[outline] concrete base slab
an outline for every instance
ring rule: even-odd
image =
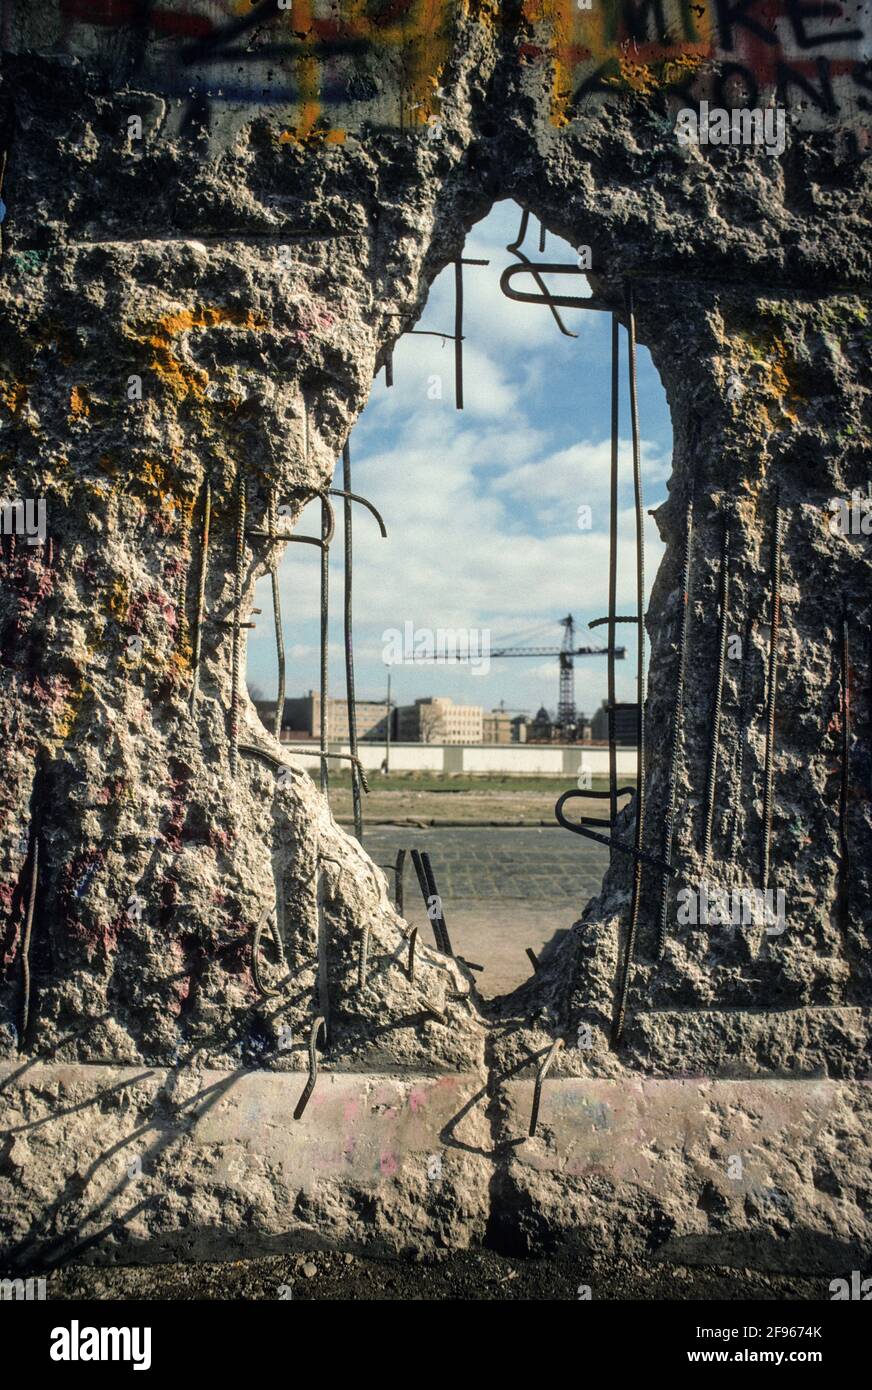
[[[597,1253],[657,1256],[674,1262],[779,1270],[850,1272],[868,1258],[872,1209],[872,1085],[867,1082],[756,1080],[589,1080],[545,1077],[536,1137],[528,1138],[534,1081],[511,1081],[501,1087],[504,1144],[511,1157],[499,1184],[502,1209],[512,1213],[506,1235],[531,1251],[576,1242]]]
[[[29,1272],[69,1261],[134,1263],[217,1260],[322,1247],[397,1256],[489,1245],[506,1253],[559,1253],[563,1248],[596,1257],[844,1275],[867,1264],[872,1210],[872,1084],[823,1080],[697,1080],[545,1078],[536,1137],[528,1138],[534,1079],[499,1082],[492,1098],[482,1073],[449,1075],[322,1073],[302,1119],[292,1117],[306,1080],[302,1073],[192,1071],[33,1062],[0,1066],[0,1267]]]
[[[3,1134],[0,1140],[0,1263],[31,1268],[72,1258],[121,1262],[227,1258],[286,1249],[340,1246],[396,1253],[421,1248],[463,1248],[484,1238],[491,1166],[479,1150],[489,1148],[480,1109],[464,1118],[465,1147],[445,1142],[446,1127],[481,1089],[481,1079],[470,1075],[418,1076],[322,1074],[301,1120],[292,1119],[307,1077],[294,1073],[171,1072],[165,1069],[36,1064],[0,1067]]]

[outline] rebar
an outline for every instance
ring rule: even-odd
[[[449,936],[442,906],[442,900],[437,888],[429,852],[422,852],[420,856],[431,897],[435,899],[434,907],[438,914],[439,933],[443,944],[442,948],[446,954],[453,957],[454,955]]]
[[[531,267],[531,273],[542,294],[547,297],[548,293],[547,287],[534,264],[519,248],[525,239],[530,214],[528,210],[523,210],[518,235],[515,242],[507,244],[506,249],[516,255],[523,264]],[[577,338],[578,335],[567,329],[553,304],[549,304],[550,311],[561,333],[566,336]]]
[[[255,927],[252,944],[252,976],[256,987],[262,996],[269,997],[277,995],[280,991],[275,988],[266,985],[261,975],[260,950],[263,932],[269,921],[271,937],[276,948],[279,966],[284,967],[286,963],[283,945],[277,923],[273,923],[271,919],[276,911],[275,906],[270,904],[262,914]]]
[[[734,790],[730,823],[729,844],[727,862],[731,878],[737,856],[745,747],[747,742],[749,719],[749,697],[750,685],[748,677],[754,620],[753,614],[749,613],[746,618],[742,638],[742,672],[740,680],[739,703],[737,722],[738,744],[734,782]]]
[[[234,575],[234,618],[232,626],[232,671],[231,694],[230,759],[231,775],[236,776],[238,764],[239,736],[241,705],[240,678],[241,674],[241,617],[245,548],[246,486],[245,479],[239,476],[237,494],[237,518]]]
[[[629,284],[626,288],[626,306],[628,337],[628,370],[632,444],[636,536],[637,624],[637,692],[638,704],[637,727],[637,762],[635,848],[630,914],[612,1038],[613,1046],[618,1047],[622,1038],[638,920],[642,880],[642,861],[641,854],[644,831],[645,803],[644,769],[645,755],[645,640],[644,617],[645,590],[644,559],[644,527],[636,371],[636,339],[634,293]]]
[[[761,854],[761,887],[765,892],[769,882],[773,804],[774,760],[774,747],[778,666],[778,640],[780,628],[781,610],[782,513],[780,505],[780,490],[776,487],[774,495],[774,513],[771,560],[770,637],[767,692],[767,714],[763,804],[763,830]]]
[[[368,793],[369,785],[360,759],[352,759],[351,755],[331,752],[324,754],[305,747],[292,745],[284,743],[282,746],[285,752],[319,758],[347,760],[355,763],[363,790]],[[259,757],[283,770],[292,771],[281,759],[269,751],[258,746],[240,743],[239,752]]]
[[[358,988],[363,988],[366,982],[367,975],[368,949],[370,930],[370,924],[368,920],[364,922],[361,933],[361,938],[359,950],[358,969]]]
[[[23,1052],[30,1019],[31,984],[30,961],[30,951],[37,893],[39,870],[39,839],[35,823],[31,825],[31,872],[26,913],[21,946],[22,990],[19,1041],[19,1052]]]
[[[714,700],[711,725],[711,740],[703,828],[702,853],[703,867],[708,864],[711,852],[717,782],[717,771],[720,748],[720,732],[728,631],[730,580],[730,518],[725,516],[722,544],[720,580],[718,660],[715,678]]]
[[[595,296],[579,297],[554,295],[544,287],[542,292],[538,295],[515,290],[510,287],[511,280],[521,273],[532,275],[536,284],[542,285],[541,275],[584,275],[583,271],[575,266],[559,263],[541,263],[537,265],[528,264],[512,265],[505,268],[500,278],[500,290],[509,298],[522,303],[543,304],[551,307],[565,307],[612,313],[611,307],[607,302]]]
[[[664,823],[663,856],[665,863],[671,865],[672,856],[680,745],[683,721],[688,627],[690,607],[689,600],[692,553],[694,499],[692,493],[686,507],[680,602],[680,617],[678,643],[679,657],[671,731],[671,738]],[[659,913],[655,953],[658,960],[664,956],[667,932],[669,874],[665,873],[661,877]]]
[[[561,1037],[554,1041],[545,1058],[537,1070],[529,1129],[529,1137],[535,1137],[537,1128],[541,1099],[542,1087],[546,1076],[556,1054],[563,1047],[564,1041]]]
[[[399,849],[397,853],[395,864],[395,900],[396,910],[399,916],[404,917],[404,875],[405,857],[406,853],[405,849]]]
[[[410,932],[408,938],[408,957],[407,970],[410,981],[413,981],[415,976],[415,949],[418,932],[418,927],[413,927]]]
[[[612,313],[611,322],[611,427],[609,571],[608,618],[608,720],[610,819],[613,828],[617,817],[617,752],[615,719],[616,685],[615,661],[617,570],[618,449],[619,441],[619,326],[617,316]]]
[[[202,646],[202,634],[205,604],[205,593],[208,565],[211,510],[211,485],[208,479],[204,482],[203,495],[203,512],[201,528],[197,598],[193,641],[192,662],[192,685],[190,697],[191,709],[194,707],[199,685],[199,675]]]
[[[610,796],[610,792],[598,792],[588,789],[570,789],[559,797],[555,807],[555,817],[563,828],[602,844],[611,850],[615,849],[664,873],[674,875],[678,872],[663,859],[647,851],[636,848],[635,843],[628,843],[599,833],[588,828],[591,824],[600,825],[608,825],[608,821],[586,817],[581,817],[581,823],[570,822],[563,813],[563,807],[567,801],[577,798],[605,798]],[[617,796],[628,795],[635,797],[635,789],[631,787],[617,788]]]
[[[850,726],[851,722],[849,656],[849,626],[847,601],[843,598],[840,628],[841,692],[841,748],[839,826],[840,859],[839,868],[839,921],[843,930],[847,928],[849,916],[850,858],[848,835],[848,812],[850,753]]]
[[[329,502],[322,496],[322,525],[320,559],[320,745],[321,759],[320,782],[321,791],[327,796],[329,789],[329,782],[327,766],[328,721],[328,648],[329,626],[329,533],[331,532]]]
[[[319,1032],[323,1029],[326,1045],[326,1023],[323,1016],[318,1016],[314,1021],[310,1032],[309,1045],[309,1077],[294,1112],[294,1120],[301,1119],[314,1090],[318,1074],[318,1063],[316,1046]]]
[[[273,552],[270,561],[270,568],[278,675],[278,683],[274,724],[274,738],[280,740],[285,700],[286,672],[278,565],[274,550],[277,537],[277,509],[276,488],[270,490],[268,509],[268,525],[269,537]]]
[[[350,751],[353,757],[358,757],[357,739],[352,611],[353,550],[352,535],[352,509],[350,449],[347,440],[342,451],[343,474],[344,542],[344,635],[346,682],[346,696]],[[351,782],[355,835],[360,843],[363,839],[362,806],[359,781],[353,764]]]

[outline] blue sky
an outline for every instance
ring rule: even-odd
[[[510,302],[499,290],[500,271],[515,259],[505,248],[517,235],[521,212],[513,202],[501,202],[470,233],[463,255],[490,259],[489,267],[464,267],[464,411],[455,410],[453,343],[430,337],[405,335],[396,346],[392,389],[381,371],[350,440],[354,490],[368,497],[384,515],[389,538],[382,541],[373,517],[357,506],[354,517],[354,600],[357,698],[384,698],[388,668],[383,661],[383,634],[389,628],[466,628],[490,631],[490,645],[560,645],[559,617],[574,614],[579,643],[605,644],[604,628],[588,634],[586,622],[607,612],[610,394],[610,318],[594,311],[564,310],[564,321],[579,337],[561,336],[547,308]],[[392,665],[392,697],[401,704],[429,694],[448,695],[461,703],[529,710],[557,707],[558,667],[555,658],[494,659],[486,675],[462,665]],[[318,551],[289,545],[280,570],[287,661],[287,695],[297,696],[318,685]],[[671,463],[671,427],[665,394],[646,349],[638,350],[639,415],[643,447],[646,571],[649,588],[663,551],[648,510],[664,500]],[[632,471],[626,384],[625,334],[622,329],[618,611],[633,611],[635,588]],[[259,583],[256,602],[264,611],[248,642],[248,683],[270,699],[277,682],[269,579]],[[332,695],[344,696],[342,629],[342,521],[340,501],[331,560],[330,686]],[[606,658],[582,657],[575,663],[576,704],[590,716],[606,695]],[[419,328],[454,331],[453,266],[436,279]],[[538,255],[539,223],[532,216],[523,250],[534,259],[576,263],[575,250],[549,234],[544,257]],[[618,631],[629,658],[617,665],[618,699],[635,699],[635,631],[628,625]],[[319,533],[318,504],[307,507],[299,524],[300,533]],[[584,293],[585,280],[552,280],[557,292]],[[592,529],[579,530],[579,506],[591,507]],[[515,287],[531,291],[533,283],[522,276]]]

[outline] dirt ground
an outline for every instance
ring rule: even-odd
[[[390,823],[395,825],[426,826],[475,824],[493,826],[555,826],[554,807],[558,797],[573,785],[570,779],[558,777],[436,777],[426,774],[382,774],[371,772],[366,775],[371,790],[363,799],[364,824]],[[330,800],[334,815],[341,824],[353,824],[350,775],[330,772]],[[592,800],[573,807],[573,813],[603,815],[603,803]],[[593,777],[592,791],[608,790],[608,779]],[[633,785],[633,778],[622,777],[621,785]]]
[[[205,1300],[418,1301],[441,1300],[484,1301],[576,1301],[580,1299],[668,1301],[729,1300],[805,1301],[829,1299],[829,1276],[789,1276],[720,1268],[691,1268],[653,1263],[645,1266],[612,1261],[600,1268],[572,1260],[522,1259],[484,1251],[453,1253],[440,1260],[381,1260],[319,1250],[314,1253],[274,1256],[216,1264],[176,1264],[106,1269],[72,1265],[48,1275],[48,1299],[149,1300]]]

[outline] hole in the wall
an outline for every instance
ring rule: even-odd
[[[517,259],[506,247],[517,238],[521,209],[505,200],[472,229],[462,255],[491,263],[464,268],[464,411],[455,409],[453,342],[422,334],[401,336],[393,355],[393,387],[380,372],[350,441],[353,489],[370,499],[386,519],[387,541],[366,511],[354,509],[354,645],[359,737],[373,792],[364,799],[365,847],[378,864],[394,863],[397,847],[429,849],[455,952],[486,967],[476,978],[484,996],[505,995],[530,975],[532,953],[541,965],[599,888],[609,852],[558,829],[553,812],[556,798],[569,787],[607,788],[605,655],[574,657],[575,705],[594,724],[589,736],[580,717],[575,742],[549,740],[548,720],[559,714],[559,658],[555,655],[496,657],[502,647],[559,649],[567,633],[560,620],[573,614],[576,646],[606,647],[605,629],[586,626],[608,610],[610,407],[610,315],[574,310],[561,311],[575,338],[562,335],[547,307],[512,302],[500,292],[500,272]],[[289,546],[279,570],[288,679],[283,734],[294,744],[318,734],[319,566],[315,548]],[[671,423],[662,384],[646,349],[639,347],[637,364],[645,508],[647,586],[649,593],[663,548],[648,510],[664,500],[671,463]],[[621,331],[618,612],[634,611],[635,551],[626,343]],[[254,602],[264,613],[248,642],[248,682],[265,724],[272,729],[277,677],[269,577],[262,579]],[[331,551],[330,697],[346,698],[342,627],[343,569],[342,504],[337,498],[337,535]],[[454,267],[449,264],[434,282],[418,329],[451,334],[454,327]],[[540,225],[531,215],[523,250],[530,259],[579,265],[578,250],[549,234],[540,253]],[[635,630],[628,625],[617,632],[627,657],[617,663],[617,700],[635,703]],[[338,819],[351,825],[350,775],[331,764],[331,804]],[[412,866],[407,867],[404,914],[434,939]],[[453,711],[409,708],[429,696],[483,711],[467,720]],[[344,707],[331,706],[331,747],[347,749]],[[628,745],[619,752],[619,783],[633,782],[636,750]],[[319,505],[315,502],[299,518],[300,534],[319,534]],[[587,293],[585,279],[551,281],[556,293]],[[385,742],[388,676],[392,709],[391,748]],[[468,643],[469,662],[449,661],[454,633],[454,650]],[[339,460],[333,485],[343,486]]]

